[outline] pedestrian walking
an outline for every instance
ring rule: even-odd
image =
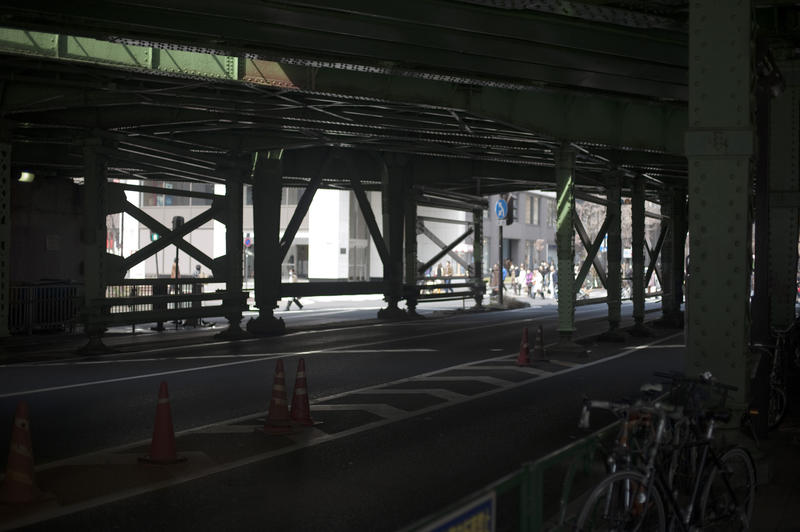
[[[521,290],[524,285],[525,287],[526,280],[527,270],[524,264],[519,268],[516,283],[516,295],[521,295]]]
[[[300,303],[299,298],[295,296],[291,296],[291,297],[287,303],[285,309],[286,311],[290,310],[291,304],[294,303],[300,310],[304,306]],[[289,283],[296,283],[297,279],[297,276],[294,268],[289,268]]]
[[[445,292],[450,293],[454,292],[450,286],[451,282],[451,278],[453,274],[453,269],[450,261],[448,260],[445,265],[443,271],[443,275],[445,279],[445,286],[446,284]]]

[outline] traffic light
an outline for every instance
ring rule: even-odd
[[[515,214],[515,203],[514,196],[510,194],[508,195],[507,206],[506,225],[510,225],[514,222]]]
[[[160,235],[158,233],[151,231],[151,234],[150,237],[152,243],[160,238]]]

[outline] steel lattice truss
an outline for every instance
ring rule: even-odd
[[[15,165],[46,174],[74,177],[83,175],[80,141],[91,136],[99,136],[115,149],[109,168],[109,177],[225,182],[217,170],[242,154],[260,150],[333,147],[475,161],[487,161],[541,170],[552,167],[552,151],[559,142],[534,133],[453,109],[250,84],[191,79],[18,57],[0,56],[5,82],[4,116],[14,127]],[[578,169],[582,183],[602,189],[604,173],[613,170],[648,174],[654,182],[685,179],[684,158],[658,154],[616,150],[602,146],[579,146]],[[484,175],[485,190],[509,190],[552,185],[551,177],[543,180],[515,179],[501,175]],[[471,190],[472,184],[443,174],[438,187]],[[309,176],[297,176],[300,184]],[[326,184],[336,186],[334,178]]]

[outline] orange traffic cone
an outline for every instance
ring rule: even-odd
[[[177,456],[175,439],[170,407],[167,383],[162,381],[160,385],[154,430],[151,442],[150,451],[148,455],[139,459],[141,461],[157,464],[172,464],[185,461],[185,457]]]
[[[533,361],[546,361],[546,354],[544,344],[543,329],[542,325],[539,325],[538,328],[537,336],[534,342],[533,357]]]
[[[293,423],[305,426],[313,426],[315,422],[311,419],[304,359],[300,358],[298,364],[291,408],[291,419]]]
[[[34,474],[34,466],[28,416],[28,405],[24,402],[20,402],[17,407],[14,419],[5,478],[0,485],[0,503],[29,503],[38,500],[42,495],[35,483]]]
[[[517,361],[516,360],[516,365],[521,366],[530,365],[529,353],[528,332],[528,327],[523,328],[521,344],[520,345],[520,350]]]
[[[278,360],[276,365],[271,400],[269,407],[268,416],[263,431],[269,434],[283,434],[292,432],[291,423],[289,416],[287,397],[285,382],[283,360]]]

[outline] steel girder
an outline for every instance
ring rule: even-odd
[[[86,349],[90,352],[103,350],[101,339],[104,328],[101,322],[101,308],[94,303],[105,296],[105,290],[108,283],[105,258],[106,222],[106,190],[107,182],[105,170],[106,160],[99,151],[102,141],[98,139],[87,139],[84,148],[84,209],[82,241],[83,245],[83,266],[84,282],[82,316],[89,341]]]
[[[257,318],[249,320],[246,327],[248,332],[259,335],[268,335],[281,334],[286,330],[282,318],[276,318],[273,313],[281,297],[281,265],[284,255],[280,239],[280,207],[282,199],[282,151],[258,153],[253,173],[253,213],[254,229],[258,237],[255,265],[255,302],[260,314]]]
[[[9,323],[10,299],[9,289],[10,285],[11,241],[11,145],[3,140],[0,144],[0,337],[9,336]]]
[[[607,179],[607,220],[609,220],[608,229],[608,245],[607,256],[608,268],[606,285],[608,297],[608,316],[609,326],[608,335],[610,339],[620,339],[615,332],[618,328],[621,320],[622,256],[621,221],[621,177],[616,174],[610,174]]]
[[[800,86],[793,86],[780,96],[772,100],[770,110],[769,153],[769,264],[770,326],[780,329],[785,329],[794,323],[797,280],[798,252],[798,206],[776,206],[776,196],[792,193],[797,194],[800,190],[800,103]]]
[[[689,129],[686,135],[686,152],[689,160],[690,228],[691,253],[688,304],[687,366],[691,372],[710,371],[720,380],[739,387],[734,397],[738,407],[744,409],[749,386],[750,365],[749,348],[749,281],[751,264],[750,223],[751,158],[754,140],[752,118],[752,50],[751,1],[744,1],[734,4],[720,0],[695,0],[690,3],[690,102]]]
[[[182,76],[213,80],[228,80],[237,63],[235,80],[248,83],[255,90],[255,84],[266,85],[261,89],[280,88],[283,96],[282,111],[290,113],[300,107],[291,100],[297,89],[315,94],[322,99],[344,94],[364,102],[366,96],[376,103],[401,102],[418,111],[439,108],[456,114],[452,122],[468,133],[476,124],[460,120],[459,112],[552,138],[562,138],[613,146],[681,154],[680,134],[686,128],[686,110],[684,104],[661,101],[657,102],[617,96],[543,89],[530,90],[497,86],[473,87],[447,80],[418,77],[398,77],[393,70],[381,74],[373,70],[345,70],[285,63],[281,64],[238,56],[223,56],[209,52],[170,51],[176,71]],[[155,47],[103,42],[88,38],[6,29],[0,31],[0,50],[15,54],[44,56],[63,61],[80,61],[81,65],[103,65],[142,72],[165,73],[141,58],[157,55]],[[320,118],[343,127],[369,121],[369,113],[348,117],[324,103],[309,109]],[[76,40],[83,55],[59,55],[59,40]],[[146,95],[156,99],[143,105],[157,105],[157,93]],[[172,110],[181,108],[173,101]],[[109,104],[107,93],[103,99]]]
[[[195,49],[241,51],[303,63],[378,71],[405,71],[419,75],[474,81],[485,79],[510,84],[544,83],[641,94],[658,98],[686,99],[686,37],[684,32],[614,28],[532,12],[510,12],[435,0],[375,4],[366,0],[343,0],[333,6],[323,1],[285,2],[267,1],[256,5],[246,2],[201,2],[186,4],[152,1],[140,2],[115,1],[111,4],[73,3],[63,6],[42,1],[6,3],[6,22],[17,27],[31,29],[56,27],[83,35],[148,42],[174,41],[176,50]]]
[[[575,329],[574,317],[575,299],[575,283],[573,267],[574,261],[574,220],[575,216],[574,179],[575,149],[565,143],[555,154],[555,158],[557,186],[557,209],[556,232],[558,263],[558,309],[559,321],[558,330],[563,340],[570,341],[572,334]]]

